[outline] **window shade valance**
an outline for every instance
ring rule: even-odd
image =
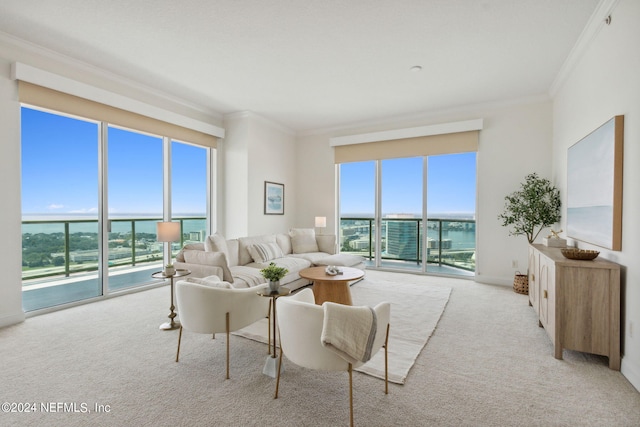
[[[161,136],[166,136],[184,142],[192,143],[216,149],[217,140],[215,136],[160,120],[107,105],[23,81],[18,81],[20,102],[31,105],[98,121],[104,121],[112,124]]]
[[[342,163],[410,157],[469,152],[477,151],[479,130],[416,137],[336,146],[334,152],[335,164]]]

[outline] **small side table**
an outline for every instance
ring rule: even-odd
[[[268,287],[258,291],[258,295],[271,298],[270,304],[271,312],[271,324],[269,324],[269,337],[273,337],[272,343],[273,345],[272,353],[268,356],[262,373],[276,379],[277,374],[277,364],[276,335],[276,301],[278,297],[289,295],[292,291],[287,288],[281,287],[276,291],[270,291]],[[273,331],[273,334],[270,332]]]
[[[185,269],[177,269],[173,275],[167,275],[162,271],[152,273],[151,277],[158,279],[170,279],[170,285],[171,299],[170,312],[168,316],[170,320],[160,325],[159,329],[164,330],[171,330],[176,329],[180,327],[179,321],[174,318],[178,315],[175,313],[174,296],[174,278],[179,277],[190,275],[192,271]]]

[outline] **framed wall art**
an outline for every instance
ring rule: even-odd
[[[264,215],[284,215],[284,184],[277,183],[265,181],[264,186]]]
[[[617,251],[621,250],[622,228],[623,138],[624,115],[614,117],[569,148],[567,158],[567,237]]]

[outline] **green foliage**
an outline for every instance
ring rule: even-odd
[[[288,273],[287,269],[283,267],[278,267],[275,263],[271,262],[268,267],[261,270],[260,271],[263,276],[266,279],[271,282],[279,281],[281,279]]]
[[[510,228],[509,235],[526,235],[529,243],[533,243],[542,229],[560,221],[561,216],[560,211],[561,203],[559,190],[546,179],[541,178],[534,172],[526,176],[520,190],[516,191],[505,197],[505,210],[497,217],[502,221],[502,225]]]

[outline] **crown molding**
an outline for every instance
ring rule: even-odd
[[[596,8],[569,54],[551,85],[549,91],[551,98],[554,98],[569,76],[582,56],[605,24],[605,18],[609,16],[618,4],[620,0],[601,0]]]
[[[259,121],[268,126],[278,130],[284,133],[295,137],[297,134],[295,131],[283,125],[256,113],[251,111],[246,110],[225,114],[224,114],[223,118],[224,122],[229,121],[245,119],[250,119]]]
[[[150,96],[169,102],[178,106],[184,107],[211,117],[216,120],[221,121],[223,116],[220,112],[212,110],[200,104],[197,104],[176,96],[168,94],[158,89],[111,72],[50,49],[19,38],[7,33],[0,31],[0,43],[4,43],[9,45],[20,51],[53,61],[70,68],[131,89],[136,90]],[[16,58],[6,58],[12,62],[16,62]],[[18,60],[17,62],[26,62]]]
[[[318,129],[298,132],[299,137],[333,134],[343,134],[356,129],[384,126],[401,126],[403,123],[437,119],[441,117],[448,116],[456,114],[460,115],[464,114],[477,116],[488,110],[502,109],[516,106],[525,105],[536,104],[544,102],[549,102],[551,99],[547,93],[530,96],[482,103],[463,105],[449,108],[423,112],[407,115],[390,117],[382,120],[371,120],[360,122],[356,122],[335,127]]]

